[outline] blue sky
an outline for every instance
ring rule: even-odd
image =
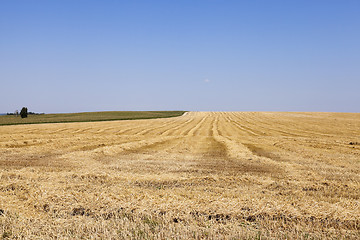
[[[89,0],[35,1],[4,0],[0,2],[0,112],[11,112],[24,106],[35,112],[72,112],[114,110],[179,110],[202,111],[315,111],[360,112],[360,1],[343,0],[279,1],[274,0],[252,1],[193,0],[171,1],[93,1]]]

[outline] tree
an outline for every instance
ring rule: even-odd
[[[28,110],[27,107],[23,107],[20,112],[21,119],[22,118],[27,118],[28,114]]]

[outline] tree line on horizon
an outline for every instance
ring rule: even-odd
[[[45,113],[38,113],[32,112],[28,112],[28,108],[27,107],[23,107],[20,112],[17,110],[13,113],[7,113],[7,115],[14,115],[18,117],[20,114],[21,118],[27,118],[29,114],[30,115],[41,115]]]

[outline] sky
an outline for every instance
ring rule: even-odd
[[[216,111],[311,111],[334,112],[360,112],[360,0],[306,0],[298,1],[262,0],[237,1],[211,0],[152,1],[144,0],[125,1],[105,0],[101,1],[85,0],[37,1],[1,0],[0,5],[0,112],[12,112],[24,106],[28,107],[29,111],[51,113],[97,111],[160,110]]]

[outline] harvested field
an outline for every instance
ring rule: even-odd
[[[96,239],[241,239],[245,238],[254,239],[360,239],[360,114],[350,113],[291,113],[257,112],[190,112],[180,117],[159,119],[124,121],[67,123],[7,126],[0,126],[0,237],[12,239]]]

